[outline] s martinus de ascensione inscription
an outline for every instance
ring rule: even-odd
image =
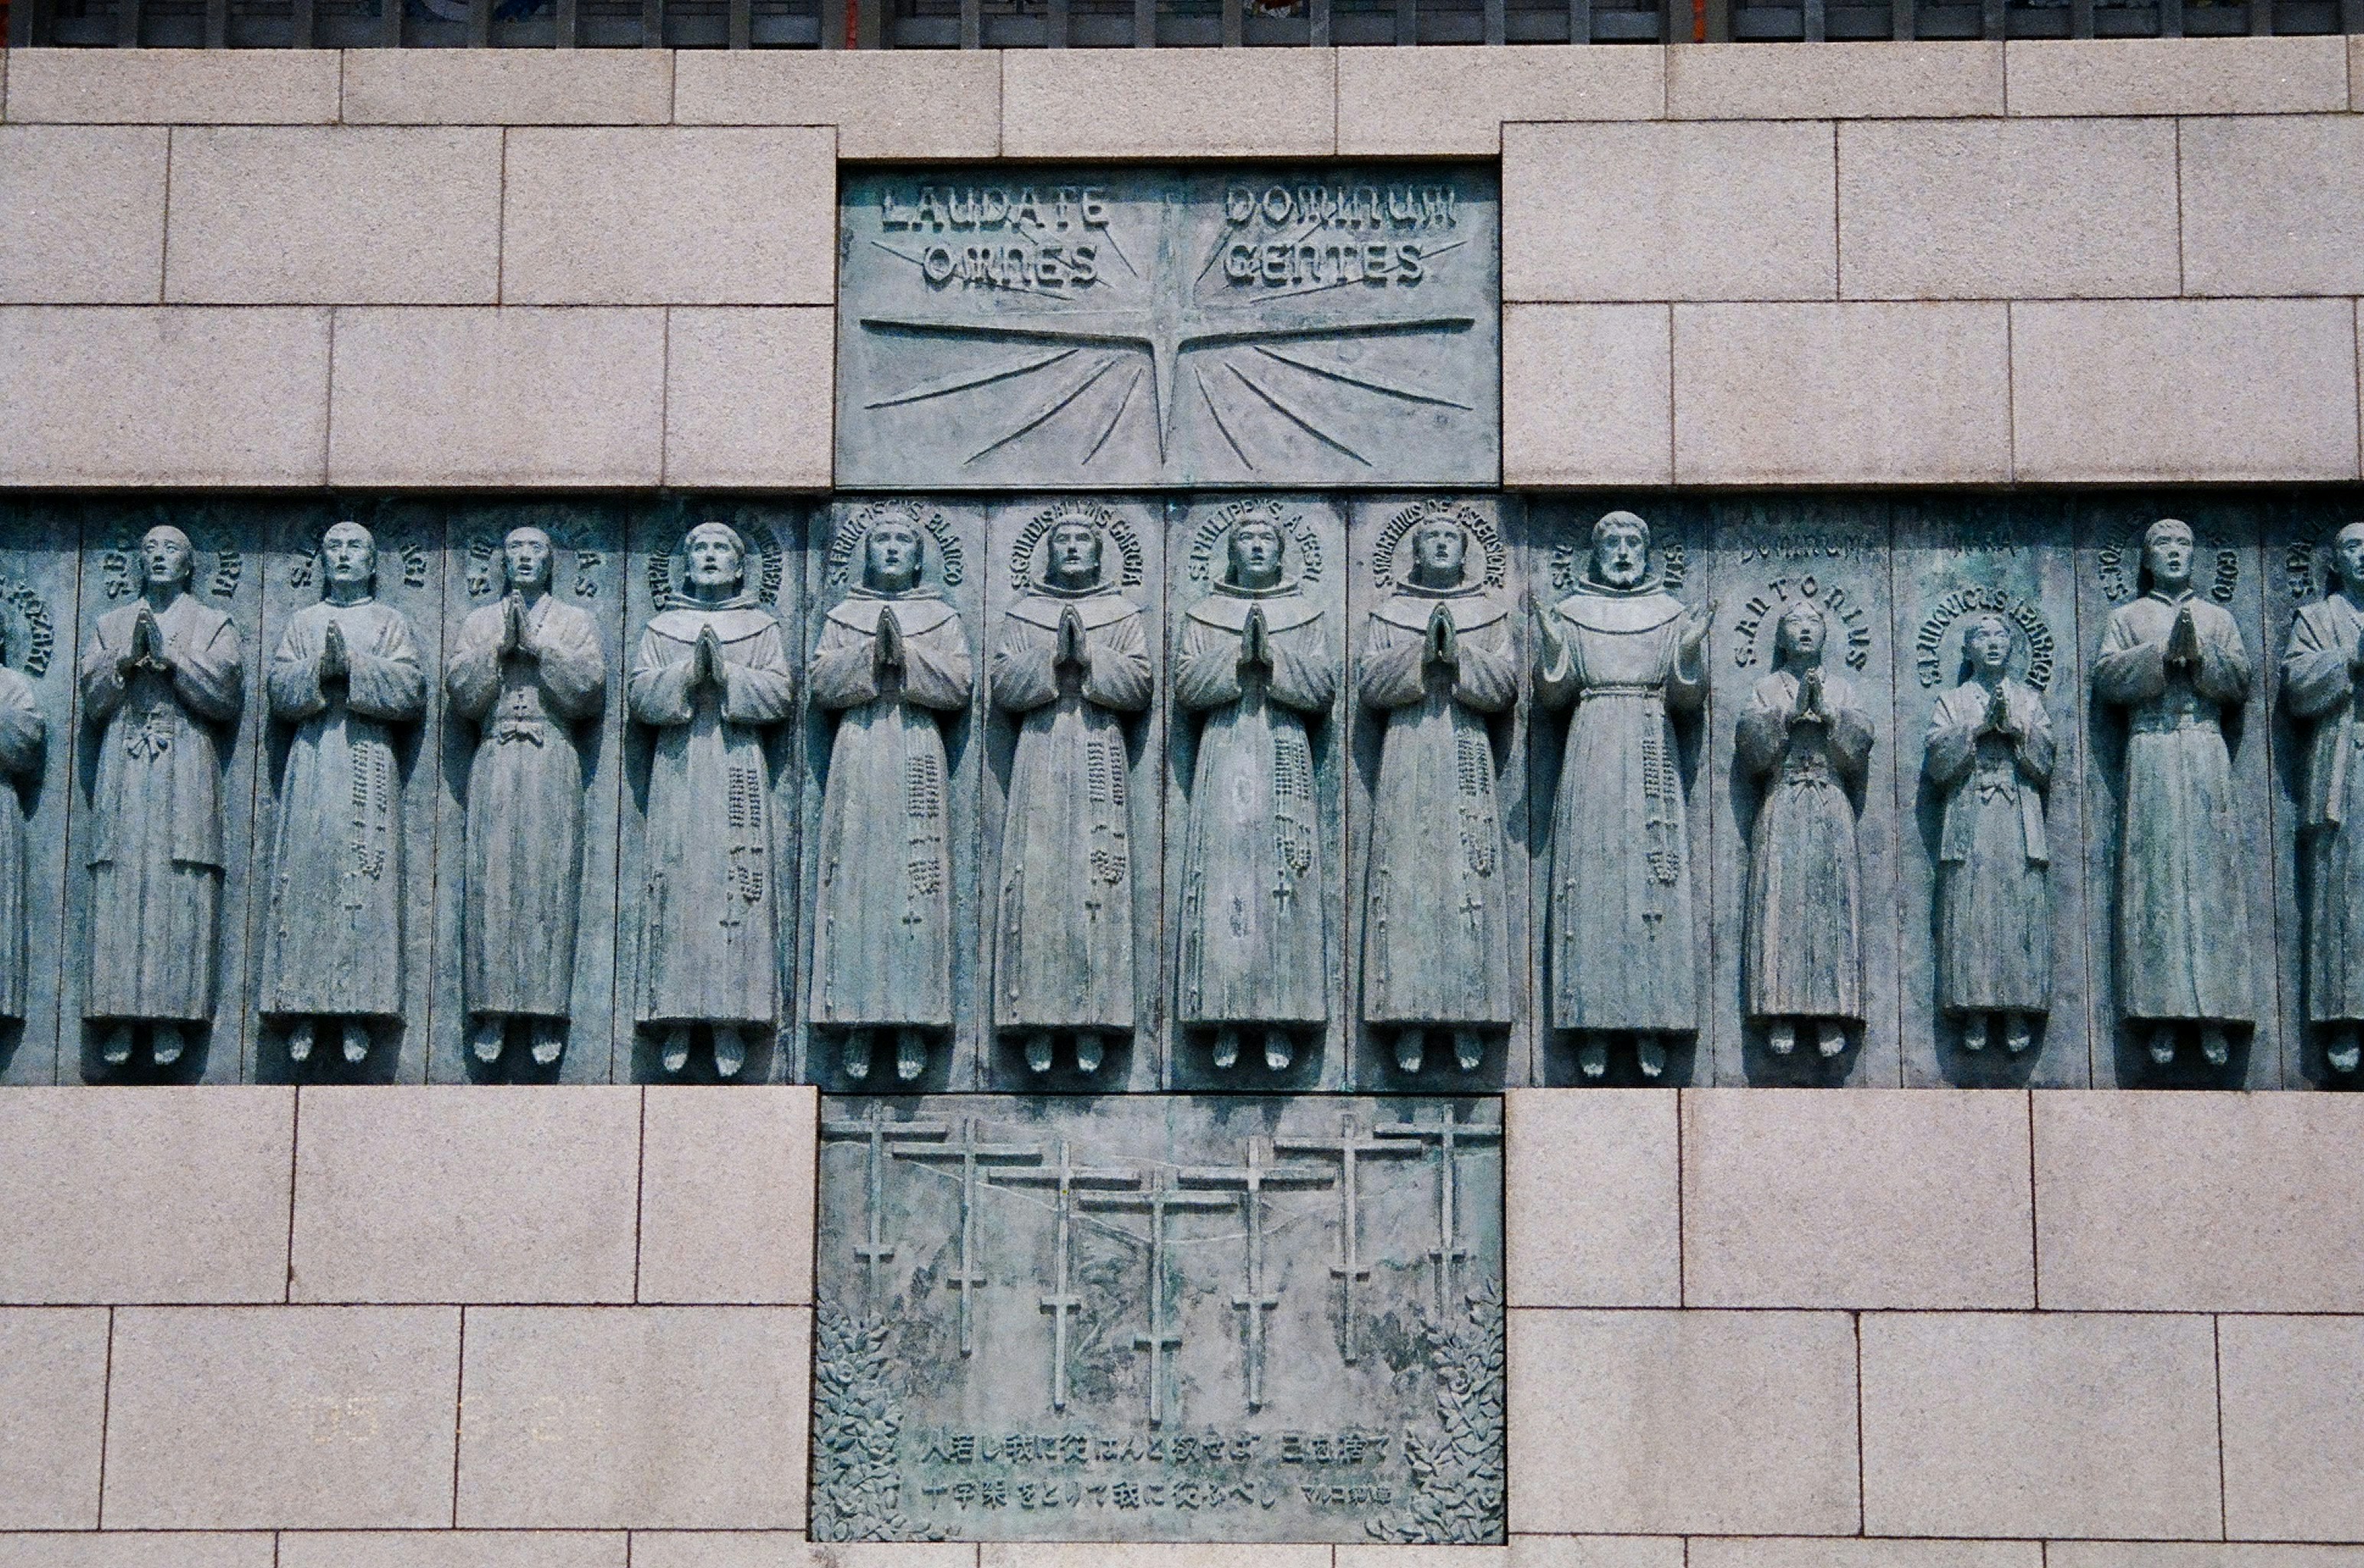
[[[1417,169],[1041,170],[1000,177],[912,170],[858,178],[846,186],[842,227],[838,478],[853,485],[1490,484],[1499,474],[1499,195],[1490,172],[1425,165]]]

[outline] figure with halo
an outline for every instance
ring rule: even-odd
[[[861,579],[827,615],[808,676],[813,703],[836,713],[817,845],[819,881],[809,1002],[812,1024],[838,1031],[841,1064],[848,1078],[865,1081],[872,1072],[875,1032],[893,1034],[897,1080],[909,1084],[924,1073],[930,1041],[946,1037],[952,1026],[952,941],[947,822],[949,772],[942,725],[968,706],[972,686],[971,655],[958,616],[937,589],[921,582],[926,541],[916,522],[893,511],[877,517],[860,539]]]
[[[1292,1066],[1299,1034],[1318,1030],[1327,1019],[1323,861],[1310,724],[1318,724],[1332,704],[1338,677],[1321,611],[1284,572],[1286,543],[1277,520],[1252,512],[1230,527],[1223,565],[1207,597],[1189,607],[1176,663],[1175,701],[1200,717],[1185,838],[1179,1022],[1208,1039],[1215,1069],[1227,1072],[1237,1064],[1243,1032],[1260,1032],[1265,1067],[1277,1073]]]
[[[1944,802],[1938,856],[1937,923],[1938,1006],[1959,1022],[1962,1050],[1981,1052],[1998,1033],[2004,1052],[2016,1057],[2032,1048],[2034,1022],[2049,1013],[2052,941],[2045,796],[2054,762],[2054,733],[2040,693],[2008,673],[2014,642],[2011,624],[1999,614],[1971,618],[1963,634],[1961,679],[1935,704],[1925,737],[1924,772]]]
[[[791,717],[795,681],[776,619],[749,580],[749,546],[736,528],[709,520],[689,528],[680,547],[680,584],[672,604],[653,615],[641,635],[629,684],[630,713],[656,733],[647,787],[646,865],[633,995],[635,1024],[656,1039],[660,1070],[673,1077],[686,1071],[699,1028],[708,1030],[716,1077],[735,1081],[743,1073],[752,1041],[767,1041],[778,1024],[780,995],[775,873],[766,731]]]
[[[452,711],[479,730],[467,781],[463,908],[463,986],[471,1055],[487,1068],[502,1061],[514,1025],[535,1067],[553,1067],[563,1052],[572,993],[585,825],[582,766],[574,728],[600,711],[607,693],[607,657],[593,617],[551,593],[555,566],[552,539],[539,527],[509,529],[499,550],[502,597],[468,614],[458,631],[445,677]]]
[[[243,649],[234,621],[190,593],[194,557],[189,539],[180,528],[163,524],[147,530],[138,550],[139,598],[101,616],[79,666],[81,711],[96,731],[93,844],[87,857],[92,886],[83,1006],[106,1067],[122,1068],[132,1059],[137,1028],[147,1029],[151,1062],[172,1068],[213,1015],[216,951],[226,862],[221,806],[221,728],[235,726],[243,703]]]
[[[1508,711],[1517,700],[1518,666],[1508,608],[1488,592],[1484,562],[1473,562],[1471,531],[1451,512],[1434,512],[1413,522],[1403,538],[1413,564],[1370,616],[1360,680],[1361,701],[1388,718],[1374,793],[1364,933],[1364,1017],[1374,1029],[1392,1031],[1396,1066],[1408,1074],[1423,1069],[1431,1030],[1450,1035],[1455,1065],[1465,1073],[1481,1065],[1486,1039],[1511,1023],[1512,975],[1504,845],[1488,717]]]
[[[2332,571],[2337,585],[2320,601],[2300,607],[2282,664],[2282,690],[2291,712],[2308,730],[2301,822],[2307,880],[2305,970],[2308,1020],[2321,1035],[2326,1066],[2336,1074],[2355,1075],[2364,1056],[2364,520],[2342,526],[2334,539]]]
[[[2175,1062],[2180,1031],[2196,1026],[2202,1059],[2213,1068],[2229,1062],[2229,1029],[2255,1019],[2241,823],[2220,716],[2245,702],[2252,668],[2232,614],[2193,592],[2194,536],[2187,524],[2172,518],[2155,521],[2143,537],[2146,589],[2107,620],[2092,677],[2095,698],[2127,711],[2123,824],[2118,873],[2117,965],[2120,1013],[2147,1037],[2150,1062],[2163,1067]]]
[[[992,701],[1020,719],[1009,778],[994,931],[993,1022],[998,1037],[1019,1041],[1030,1073],[1048,1073],[1061,1036],[1071,1041],[1076,1071],[1087,1076],[1100,1071],[1110,1040],[1134,1030],[1132,874],[1125,718],[1148,707],[1154,680],[1140,607],[1108,581],[1107,539],[1101,524],[1086,512],[1054,517],[1039,545],[1043,562],[1026,595],[1006,612],[988,670]]]
[[[1811,1030],[1820,1057],[1837,1058],[1847,1049],[1849,1029],[1865,1019],[1860,940],[1863,896],[1853,793],[1863,786],[1874,737],[1871,719],[1851,681],[1823,669],[1829,625],[1818,604],[1803,600],[1788,606],[1776,623],[1775,670],[1756,682],[1737,720],[1736,747],[1740,763],[1763,789],[1751,832],[1745,958],[1745,1011],[1765,1027],[1767,1046],[1777,1057],[1793,1054],[1801,1029]]]
[[[267,672],[267,692],[273,718],[294,727],[279,796],[262,962],[262,1012],[284,1026],[289,1061],[300,1067],[319,1049],[357,1066],[370,1058],[373,1030],[403,1015],[404,817],[396,732],[424,717],[428,684],[409,617],[376,599],[377,550],[369,528],[348,519],[329,528],[317,552],[324,596],[293,615]]]
[[[1569,593],[1544,615],[1536,699],[1548,706],[1573,706],[1554,809],[1548,940],[1553,1028],[1573,1035],[1579,1071],[1589,1081],[1607,1075],[1612,1041],[1630,1037],[1639,1074],[1653,1081],[1666,1073],[1668,1048],[1697,1034],[1695,941],[1687,806],[1673,715],[1696,713],[1706,695],[1705,649],[1713,604],[1685,608],[1651,569],[1649,524],[1630,511],[1611,511],[1594,523],[1587,562]]]

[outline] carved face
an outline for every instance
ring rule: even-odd
[[[730,530],[719,525],[703,524],[692,529],[684,542],[687,581],[703,597],[720,597],[744,581],[744,566],[742,548]]]
[[[1433,522],[1420,528],[1414,536],[1415,573],[1425,586],[1446,586],[1459,582],[1468,550],[1467,536],[1459,525],[1447,522]]]
[[[344,521],[333,525],[325,534],[320,550],[326,579],[332,588],[365,588],[374,576],[376,552],[373,536],[366,528],[355,522]]]
[[[1965,633],[1964,654],[1974,668],[1985,672],[2002,672],[2011,653],[2012,639],[2008,625],[2000,617],[1983,617],[1972,624]]]
[[[177,528],[160,526],[149,530],[141,540],[140,557],[145,582],[160,585],[173,585],[184,583],[189,578],[192,569],[192,550],[188,539]]]
[[[522,589],[545,587],[550,580],[552,560],[552,546],[549,536],[540,528],[519,528],[509,531],[503,547],[507,580],[511,586]]]
[[[1098,529],[1083,521],[1062,521],[1053,528],[1049,539],[1051,580],[1062,586],[1079,587],[1094,584],[1099,578],[1102,546]]]
[[[902,522],[882,521],[872,528],[864,539],[866,584],[875,590],[898,591],[909,587],[918,578],[922,553],[918,531]]]
[[[1820,664],[1826,637],[1826,628],[1821,613],[1812,605],[1794,605],[1783,614],[1777,628],[1777,655],[1801,666]]]
[[[2191,530],[2180,523],[2164,522],[2154,526],[2146,538],[2145,560],[2156,585],[2171,590],[2182,588],[2190,582],[2195,544]]]
[[[2342,582],[2351,592],[2364,593],[2364,521],[2343,526],[2336,537],[2335,546]]]
[[[1232,529],[1229,545],[1232,582],[1239,586],[1253,588],[1270,587],[1278,582],[1282,562],[1283,546],[1280,532],[1275,525],[1259,519],[1241,523]]]
[[[1597,526],[1594,537],[1594,573],[1600,582],[1622,590],[1638,585],[1646,574],[1649,543],[1648,528],[1637,519],[1612,516]]]

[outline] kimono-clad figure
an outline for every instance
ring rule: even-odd
[[[1132,863],[1128,818],[1129,762],[1122,717],[1148,707],[1154,681],[1140,607],[1106,585],[1101,528],[1085,516],[1055,520],[1043,542],[1047,566],[1029,595],[1007,612],[988,669],[992,700],[1021,719],[1010,772],[996,917],[993,1019],[997,1033],[1022,1037],[1027,1069],[1037,1075],[1051,1071],[1057,1034],[1071,1035],[1078,1072],[1096,1073],[1104,1062],[1105,1036],[1129,1034],[1134,1028]]]
[[[1415,526],[1408,540],[1414,560],[1410,575],[1371,615],[1360,685],[1361,701],[1388,716],[1374,795],[1365,922],[1364,1013],[1370,1025],[1395,1030],[1396,1065],[1407,1074],[1422,1070],[1429,1029],[1449,1029],[1458,1069],[1471,1073],[1481,1063],[1485,1036],[1511,1022],[1513,959],[1510,945],[1508,876],[1488,716],[1508,710],[1516,700],[1518,671],[1508,608],[1485,592],[1482,572],[1470,573],[1470,535],[1453,517],[1431,516]]]
[[[661,1070],[675,1076],[686,1068],[696,1026],[709,1026],[716,1076],[735,1080],[745,1065],[750,1031],[767,1036],[776,1029],[780,1000],[775,873],[765,730],[791,716],[795,684],[776,620],[747,582],[747,546],[736,528],[710,521],[691,528],[682,545],[684,585],[675,606],[654,614],[642,634],[628,686],[631,717],[658,731],[647,788],[646,865],[634,998],[635,1022],[659,1037]]]
[[[2356,1073],[2364,1042],[2364,728],[2358,698],[2364,695],[2364,521],[2342,527],[2334,544],[2338,590],[2299,610],[2282,667],[2284,698],[2293,717],[2311,725],[2301,820],[2308,873],[2306,974],[2307,1017],[2323,1036],[2326,1066],[2338,1074]]]
[[[395,731],[423,717],[428,686],[409,618],[375,599],[376,548],[368,528],[345,520],[328,529],[319,550],[326,597],[296,612],[272,660],[266,685],[272,717],[295,727],[280,793],[262,968],[262,1012],[285,1023],[290,1062],[307,1062],[319,1035],[340,1045],[348,1064],[368,1060],[373,1026],[401,1017],[403,1000],[404,812]]]
[[[1856,810],[1849,790],[1861,787],[1874,740],[1870,717],[1858,701],[1852,683],[1822,669],[1828,626],[1818,606],[1791,605],[1777,623],[1774,673],[1757,681],[1737,722],[1736,744],[1741,762],[1764,788],[1753,827],[1746,907],[1745,996],[1747,1015],[1767,1024],[1768,1050],[1784,1057],[1794,1051],[1800,1025],[1812,1026],[1820,1055],[1836,1058],[1847,1046],[1847,1028],[1865,1018],[1860,951],[1862,896]]]
[[[2120,1012],[2131,1024],[2148,1027],[2149,1058],[2162,1067],[2174,1062],[2180,1025],[2198,1024],[2202,1057],[2213,1067],[2229,1061],[2228,1026],[2253,1022],[2246,869],[2240,862],[2241,831],[2219,710],[2245,701],[2252,669],[2232,615],[2192,594],[2193,535],[2183,522],[2162,518],[2147,531],[2143,546],[2149,589],[2109,617],[2092,677],[2096,698],[2129,710],[2116,917]]]
[[[19,800],[0,796],[0,1019],[21,1020],[25,1017],[28,916],[27,831]],[[0,665],[0,788],[12,797],[17,784],[39,775],[46,740],[46,721],[39,711],[31,682],[20,672]]]
[[[809,1006],[812,1023],[843,1030],[841,1060],[847,1077],[864,1080],[871,1071],[874,1029],[895,1031],[897,1077],[909,1083],[925,1071],[928,1042],[952,1029],[951,877],[947,828],[950,782],[940,714],[960,712],[971,697],[971,660],[959,617],[935,590],[920,585],[923,539],[911,523],[889,517],[873,524],[863,540],[864,581],[829,612],[808,672],[812,700],[841,714],[831,747],[817,852],[820,873]]]
[[[1698,1033],[1692,879],[1683,777],[1671,714],[1697,712],[1706,694],[1703,646],[1714,614],[1712,603],[1686,610],[1648,571],[1650,531],[1642,517],[1618,510],[1595,523],[1587,574],[1544,617],[1537,699],[1550,706],[1576,705],[1565,743],[1553,828],[1554,846],[1549,898],[1552,1028],[1574,1033],[1579,1069],[1588,1080],[1606,1076],[1611,1040],[1630,1033],[1640,1074],[1653,1080],[1665,1073],[1667,1044]]]
[[[1321,610],[1283,576],[1283,540],[1276,523],[1251,516],[1230,530],[1226,571],[1210,595],[1188,609],[1175,674],[1175,701],[1202,717],[1188,807],[1181,914],[1179,1022],[1212,1035],[1212,1064],[1221,1071],[1236,1065],[1243,1028],[1261,1028],[1266,1068],[1284,1072],[1295,1060],[1294,1032],[1317,1029],[1327,1020],[1323,879],[1317,788],[1308,727],[1331,706],[1337,675]]]
[[[216,952],[225,865],[217,727],[234,725],[243,703],[243,651],[235,623],[189,593],[194,552],[179,528],[162,525],[148,531],[139,546],[140,599],[101,616],[79,666],[82,711],[97,731],[95,778],[91,796],[95,838],[87,861],[93,881],[83,1006],[108,1067],[122,1067],[133,1054],[135,1026],[145,1026],[154,1065],[167,1068],[182,1059],[190,1029],[203,1027],[213,1016]]]
[[[551,1067],[563,1054],[571,1004],[585,826],[582,766],[574,727],[600,711],[608,689],[606,655],[593,617],[552,595],[552,540],[539,528],[520,527],[506,535],[500,557],[507,588],[499,602],[471,611],[459,629],[445,677],[452,709],[479,728],[467,783],[463,918],[463,990],[473,1056],[487,1067],[502,1060],[512,1022],[523,1024],[532,1063]]]
[[[2056,748],[2041,695],[2006,673],[2013,638],[2005,618],[1989,614],[1973,620],[1964,632],[1962,681],[1938,699],[1924,740],[1924,773],[1945,798],[1938,858],[1938,1006],[1960,1021],[1962,1049],[1979,1052],[1989,1044],[1990,1020],[1999,1023],[2004,1050],[2014,1056],[2031,1049],[2033,1020],[2049,1013],[2052,938],[2044,793],[2050,779]]]

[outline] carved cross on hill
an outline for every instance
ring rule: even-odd
[[[1438,1242],[1429,1252],[1435,1264],[1439,1315],[1445,1318],[1458,1309],[1458,1266],[1468,1251],[1458,1233],[1458,1158],[1461,1148],[1500,1144],[1504,1131],[1500,1126],[1480,1126],[1459,1123],[1449,1106],[1441,1123],[1380,1127],[1375,1129],[1377,1138],[1397,1140],[1434,1151],[1437,1175]]]
[[[975,1296],[987,1281],[978,1266],[981,1251],[976,1234],[980,1168],[993,1164],[1030,1164],[1039,1162],[1044,1151],[1039,1145],[988,1144],[976,1141],[977,1118],[963,1118],[958,1140],[938,1148],[909,1151],[905,1158],[960,1165],[958,1250],[955,1271],[945,1283],[961,1293],[958,1320],[959,1353],[965,1358],[975,1351]]]
[[[852,1248],[864,1266],[864,1313],[865,1318],[878,1308],[878,1272],[896,1253],[884,1236],[886,1167],[894,1142],[942,1139],[950,1131],[945,1123],[931,1121],[898,1122],[888,1118],[884,1106],[874,1106],[864,1120],[823,1120],[820,1136],[826,1140],[862,1140],[867,1143],[865,1240]]]
[[[1351,1365],[1358,1361],[1355,1301],[1356,1283],[1369,1279],[1372,1270],[1360,1252],[1359,1162],[1362,1158],[1418,1154],[1420,1147],[1395,1140],[1362,1138],[1355,1115],[1342,1114],[1340,1136],[1333,1140],[1280,1140],[1275,1146],[1280,1153],[1339,1159],[1342,1209],[1340,1256],[1329,1272],[1341,1282],[1341,1351],[1344,1362]]]
[[[1156,1184],[1143,1192],[1115,1195],[1086,1195],[1080,1201],[1086,1209],[1145,1211],[1150,1220],[1147,1256],[1146,1329],[1133,1335],[1134,1348],[1148,1351],[1148,1421],[1153,1429],[1161,1427],[1165,1418],[1173,1357],[1183,1342],[1178,1328],[1170,1324],[1165,1276],[1167,1265],[1167,1214],[1175,1210],[1214,1210],[1231,1207],[1232,1200],[1227,1196],[1181,1191],[1169,1185]]]
[[[1055,1232],[1053,1291],[1041,1298],[1042,1308],[1054,1316],[1053,1377],[1053,1409],[1064,1412],[1067,1400],[1069,1318],[1083,1304],[1082,1296],[1070,1291],[1071,1232],[1076,1194],[1079,1191],[1132,1189],[1141,1186],[1141,1173],[1126,1170],[1078,1168],[1072,1163],[1069,1142],[1063,1139],[1057,1142],[1057,1165],[1035,1170],[1014,1170],[993,1173],[989,1178],[998,1184],[1049,1186],[1055,1191]]]
[[[1179,1178],[1184,1187],[1240,1189],[1246,1222],[1244,1291],[1232,1296],[1233,1308],[1244,1312],[1245,1362],[1248,1406],[1252,1412],[1263,1409],[1267,1315],[1277,1310],[1281,1297],[1269,1285],[1265,1262],[1264,1190],[1327,1186],[1333,1178],[1327,1173],[1308,1169],[1274,1168],[1269,1162],[1271,1151],[1269,1140],[1251,1138],[1244,1163],[1240,1167],[1185,1170]]]

